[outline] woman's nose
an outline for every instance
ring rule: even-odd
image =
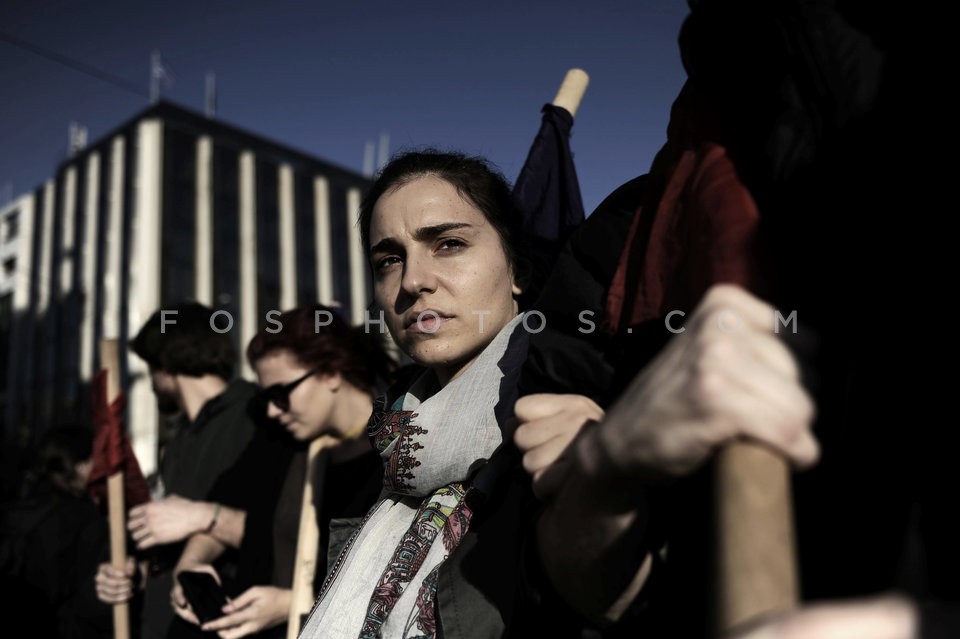
[[[433,292],[436,288],[436,274],[434,271],[432,261],[421,257],[413,256],[409,256],[404,263],[401,285],[402,289],[409,295],[417,296],[423,293]]]

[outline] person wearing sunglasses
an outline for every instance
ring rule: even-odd
[[[276,407],[280,414],[290,411],[290,394],[303,382],[314,375],[322,372],[322,369],[311,369],[296,379],[288,383],[277,383],[263,389],[259,394],[259,400],[268,406]]]
[[[263,329],[248,344],[246,355],[261,387],[250,410],[273,420],[273,428],[252,443],[247,454],[216,485],[208,498],[215,503],[242,505],[240,520],[232,519],[238,510],[222,508],[235,532],[227,543],[221,530],[192,535],[174,571],[211,571],[220,579],[230,599],[222,617],[201,625],[203,631],[216,631],[223,637],[285,637],[292,603],[292,588],[303,492],[308,465],[308,444],[324,436],[334,442],[322,450],[310,465],[319,540],[314,581],[315,594],[325,578],[328,558],[336,558],[341,544],[378,497],[382,488],[382,465],[364,433],[376,395],[390,380],[397,365],[383,346],[378,333],[347,325],[335,309],[319,305],[299,307],[280,314],[269,330]],[[235,575],[218,575],[211,564],[231,547],[238,549],[238,569]],[[176,613],[188,622],[200,625],[179,585],[171,590],[171,602]]]

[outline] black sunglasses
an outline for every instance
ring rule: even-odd
[[[290,409],[290,402],[289,397],[295,388],[308,378],[321,371],[318,369],[313,369],[297,379],[285,384],[275,384],[261,390],[259,395],[265,406],[270,402],[283,412],[288,412]]]

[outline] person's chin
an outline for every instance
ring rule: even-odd
[[[288,429],[292,437],[298,441],[305,442],[312,441],[323,434],[322,429],[311,427],[298,423],[293,423]]]
[[[443,365],[456,358],[451,358],[450,353],[450,344],[445,340],[438,338],[416,340],[406,352],[416,361],[423,366],[432,367],[438,365]]]

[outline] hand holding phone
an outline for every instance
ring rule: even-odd
[[[178,574],[178,580],[183,590],[185,596],[195,614],[202,624],[223,616],[222,608],[228,601],[220,585],[212,575],[206,572],[192,571],[183,571]]]

